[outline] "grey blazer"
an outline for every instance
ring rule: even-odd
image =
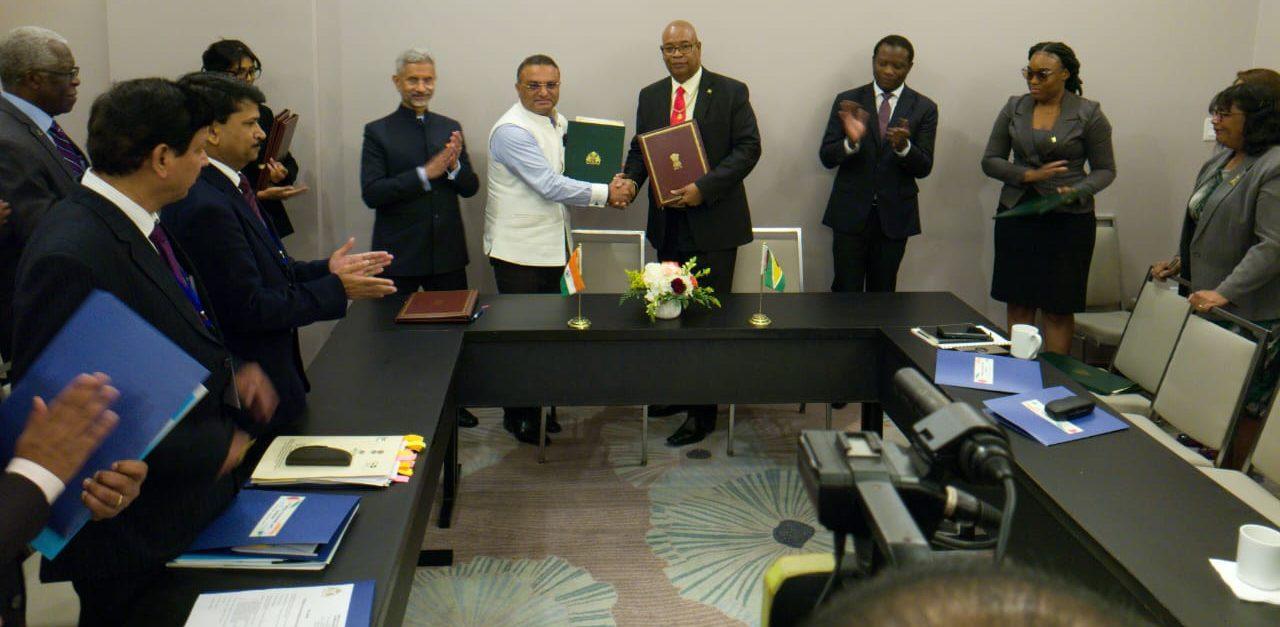
[[[1180,247],[1180,255],[1194,290],[1215,290],[1231,302],[1231,309],[1245,318],[1260,321],[1280,318],[1280,146],[1273,146],[1258,156],[1246,156],[1241,163],[1215,190],[1206,201],[1198,222],[1185,218]],[[1231,157],[1232,150],[1221,150],[1206,162],[1197,176],[1197,188],[1218,171]]]
[[[1051,132],[1056,140],[1048,154],[1040,154],[1034,145],[1033,124],[1034,99],[1028,94],[1011,96],[996,118],[982,160],[984,174],[1004,182],[999,203],[1005,207],[1014,207],[1028,190],[1022,179],[1024,173],[1049,162],[1066,159],[1068,171],[1033,186],[1043,195],[1053,194],[1058,186],[1071,186],[1081,193],[1077,203],[1057,209],[1069,213],[1091,213],[1094,208],[1093,196],[1111,184],[1115,177],[1116,169],[1111,139],[1112,129],[1099,104],[1072,93],[1065,93],[1061,105],[1061,112]],[[1084,168],[1086,161],[1090,167],[1087,173]],[[1008,159],[1012,150],[1013,160]]]

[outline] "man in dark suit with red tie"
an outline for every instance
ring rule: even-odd
[[[822,223],[833,229],[834,278],[832,292],[895,292],[898,269],[904,255],[907,238],[920,232],[917,180],[931,173],[938,117],[937,106],[928,98],[904,85],[913,63],[914,49],[906,38],[892,34],[879,41],[873,50],[873,83],[840,93],[834,101],[819,153],[823,165],[838,170]]]
[[[392,259],[386,252],[350,254],[351,240],[326,259],[303,262],[290,257],[269,216],[262,210],[242,168],[255,160],[265,136],[258,123],[263,94],[255,87],[220,73],[197,72],[183,77],[178,83],[202,94],[211,105],[213,117],[205,147],[209,161],[185,198],[162,209],[161,221],[188,254],[204,282],[229,349],[238,357],[261,364],[281,398],[270,432],[287,429],[303,412],[308,385],[299,349],[298,328],[317,321],[344,317],[348,299],[377,298],[395,292],[391,280],[375,277]]]
[[[700,62],[701,44],[692,23],[676,20],[663,29],[660,49],[670,76],[644,87],[639,94],[636,127],[637,135],[690,120],[696,120],[710,168],[705,176],[679,190],[668,190],[680,199],[664,208],[651,188],[646,235],[662,261],[684,262],[696,256],[699,268],[710,268],[710,274],[699,282],[714,289],[716,294],[730,293],[738,247],[753,240],[750,213],[743,182],[761,156],[761,141],[747,86],[740,81],[705,70]],[[688,410],[687,421],[667,440],[669,445],[680,446],[700,441],[715,428],[716,406],[651,406],[650,415],[661,416]],[[639,141],[634,138],[624,168],[624,178],[632,183],[632,196],[648,178]]]
[[[56,121],[55,117],[70,112],[76,103],[79,71],[65,39],[51,30],[29,26],[14,29],[0,39],[0,83],[4,90],[0,97],[0,198],[11,204],[12,215],[0,228],[0,354],[6,359],[12,359],[13,320],[12,313],[16,268],[23,249],[39,221],[51,206],[74,190],[88,164],[87,158]]]
[[[210,116],[201,95],[165,79],[140,79],[117,83],[95,101],[90,117],[87,147],[94,164],[77,189],[50,209],[29,241],[19,266],[15,303],[14,377],[19,383],[44,348],[94,289],[111,293],[208,370],[207,393],[149,454],[146,486],[132,505],[113,519],[87,523],[55,559],[42,564],[43,581],[71,581],[81,599],[80,626],[129,624],[138,594],[165,571],[165,563],[186,549],[199,532],[233,500],[238,485],[231,476],[251,444],[245,428],[271,420],[277,400],[270,382],[256,364],[236,362],[224,346],[217,320],[206,306],[210,297],[190,260],[155,217],[162,207],[183,198],[207,162],[204,149]]]

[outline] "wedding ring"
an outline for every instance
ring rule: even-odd
[[[117,502],[115,507],[118,509],[121,508],[122,504],[123,504],[124,498],[122,494],[118,494]]]

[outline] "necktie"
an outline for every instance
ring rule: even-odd
[[[166,232],[160,224],[156,224],[149,237],[182,290],[195,310],[202,323],[208,328],[212,328],[212,324],[195,289],[188,280],[187,276],[180,266]]]
[[[686,119],[686,103],[684,97],[686,93],[682,86],[678,86],[675,94],[670,121],[671,125],[683,123]]]
[[[49,130],[56,148],[61,156],[71,169],[76,180],[80,180],[86,168],[86,163],[79,149],[55,120]]]
[[[287,257],[282,243],[276,234],[272,226],[262,212],[256,198],[256,194],[249,185],[247,177],[242,174],[240,174],[238,187],[245,201],[262,224],[276,246],[278,253],[282,259],[287,259]]]
[[[880,137],[883,139],[886,134],[892,112],[891,99],[894,95],[890,92],[882,92],[882,102],[878,110],[878,120]]]

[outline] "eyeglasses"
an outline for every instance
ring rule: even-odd
[[[1220,120],[1230,118],[1236,115],[1239,115],[1243,112],[1226,109],[1218,109],[1210,112],[1210,114],[1213,119]]]
[[[663,54],[670,56],[674,55],[678,52],[683,55],[688,55],[700,44],[694,43],[683,43],[678,45],[670,44],[661,46],[660,49]]]
[[[262,75],[262,68],[257,66],[250,68],[238,68],[231,71],[230,74],[243,80],[256,80]]]
[[[560,86],[560,82],[548,82],[546,83],[530,82],[521,84],[521,87],[530,93],[537,93],[545,88],[548,91],[553,91],[558,90]]]
[[[1035,78],[1042,82],[1047,80],[1060,70],[1049,69],[1033,70],[1029,67],[1025,67],[1020,70],[1022,75],[1025,80],[1029,81]]]
[[[57,70],[41,69],[35,71],[47,74],[64,78],[68,80],[73,80],[78,77],[80,71],[80,67],[73,67],[68,70]]]

